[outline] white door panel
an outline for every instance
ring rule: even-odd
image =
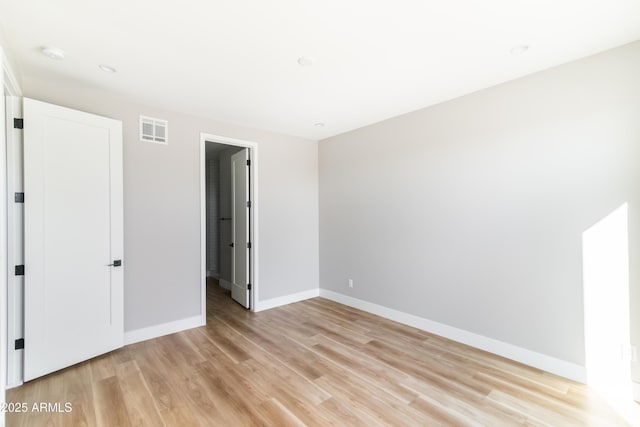
[[[249,171],[247,163],[249,159],[249,153],[246,148],[231,156],[232,166],[232,195],[233,241],[234,245],[233,252],[232,286],[232,298],[248,309],[250,305],[250,295],[248,287],[250,274],[250,261],[248,244],[249,240],[249,209],[248,205],[249,197]]]
[[[123,267],[107,266],[114,260],[123,258],[122,200],[122,137],[121,122],[24,98],[25,273],[25,380],[29,380],[123,346]]]

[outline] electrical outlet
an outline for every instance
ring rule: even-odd
[[[348,279],[348,284],[349,288],[353,288],[353,281],[352,279]]]

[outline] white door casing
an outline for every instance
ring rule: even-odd
[[[7,96],[5,104],[6,112],[7,145],[6,149],[7,159],[7,189],[8,193],[7,226],[7,264],[11,266],[24,265],[24,203],[15,203],[15,193],[24,193],[23,180],[23,152],[22,129],[14,128],[14,118],[23,118],[22,111],[22,96]],[[15,349],[15,340],[19,339],[24,337],[23,311],[24,291],[24,276],[9,274],[7,290],[7,333],[8,341],[14,345],[7,354],[7,387],[15,387],[23,384],[23,349]]]
[[[232,298],[246,308],[250,308],[250,292],[248,288],[250,275],[250,248],[248,247],[250,232],[249,228],[250,220],[249,216],[250,212],[249,203],[250,198],[249,187],[249,150],[246,148],[231,156],[232,182],[232,239],[233,243],[232,270]]]
[[[23,102],[24,119],[25,263],[25,344],[24,377],[27,381],[121,347],[123,343],[123,267],[109,266],[115,260],[123,260],[122,124],[118,121],[25,98]]]

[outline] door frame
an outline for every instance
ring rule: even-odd
[[[251,163],[251,168],[249,182],[249,188],[251,199],[250,232],[248,238],[252,245],[250,260],[250,272],[249,283],[251,283],[250,304],[250,310],[255,312],[259,293],[259,237],[258,224],[259,204],[258,181],[259,162],[258,143],[250,141],[222,136],[201,132],[200,137],[200,220],[201,266],[200,270],[201,276],[201,310],[202,322],[206,325],[206,238],[207,234],[206,225],[206,142],[210,142],[241,147],[249,149],[249,156]]]
[[[0,139],[3,143],[2,164],[6,166],[6,175],[0,179],[4,184],[0,190],[2,201],[2,223],[0,252],[2,260],[0,268],[0,307],[0,314],[6,321],[6,330],[2,328],[1,364],[0,386],[4,389],[20,386],[23,382],[23,350],[16,350],[9,344],[19,337],[16,328],[22,329],[22,305],[17,303],[16,292],[22,292],[23,276],[15,276],[10,266],[23,264],[22,239],[23,226],[22,205],[14,203],[13,193],[22,191],[22,138],[21,131],[13,128],[13,117],[21,117],[21,98],[22,94],[19,84],[4,52],[0,46],[0,60],[2,67],[3,107],[0,111],[0,119],[3,123]]]

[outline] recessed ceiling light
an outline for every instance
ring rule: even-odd
[[[316,127],[321,128],[325,126],[325,124],[321,122],[318,122],[313,125]]]
[[[529,45],[523,44],[522,45],[518,45],[513,47],[510,51],[511,54],[514,55],[519,55],[524,53],[528,51],[530,47]]]
[[[304,66],[306,67],[311,66],[315,63],[315,59],[311,57],[305,56],[300,56],[297,61],[300,66]]]
[[[43,54],[49,58],[55,60],[60,60],[64,59],[65,55],[64,51],[60,49],[52,47],[43,47],[40,49],[42,54]]]
[[[99,65],[99,67],[102,71],[112,74],[117,72],[118,71],[114,68],[110,66],[103,64]]]

